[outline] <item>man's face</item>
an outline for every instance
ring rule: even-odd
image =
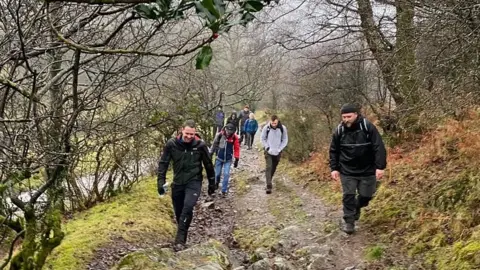
[[[278,119],[277,119],[273,121],[271,121],[271,127],[273,128],[277,128],[278,124]]]
[[[356,120],[358,116],[358,114],[356,113],[344,113],[346,114],[342,114],[342,120],[344,124],[348,127],[351,127]]]
[[[188,143],[192,142],[195,136],[196,129],[187,126],[182,129],[182,133],[183,141],[187,143]]]
[[[249,111],[249,108],[245,107],[244,110],[245,112]]]

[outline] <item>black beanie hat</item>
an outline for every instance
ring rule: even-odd
[[[232,123],[228,123],[225,127],[225,129],[232,131],[236,130],[235,129],[235,127]]]
[[[359,112],[358,108],[355,104],[348,103],[344,104],[341,108],[341,114],[350,113],[357,113]]]

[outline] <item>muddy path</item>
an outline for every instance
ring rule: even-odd
[[[271,269],[338,269],[345,270],[366,269],[363,259],[367,233],[362,231],[361,224],[355,234],[347,235],[339,230],[341,213],[336,208],[328,207],[318,198],[300,186],[296,185],[281,166],[274,177],[273,194],[265,194],[265,160],[259,147],[258,136],[256,146],[249,151],[245,146],[241,146],[241,157],[238,168],[232,168],[229,194],[224,198],[218,193],[212,197],[206,195],[206,182],[201,196],[195,208],[194,217],[189,233],[187,246],[193,246],[213,238],[225,244],[230,250],[232,269],[266,270]],[[123,245],[98,250],[90,269],[109,269],[125,251],[141,249],[145,247],[145,243],[138,245]],[[155,243],[159,246],[166,246],[170,243]]]

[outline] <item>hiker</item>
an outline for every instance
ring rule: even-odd
[[[221,132],[216,135],[210,152],[211,157],[214,153],[216,154],[215,165],[215,184],[217,189],[221,179],[222,170],[223,168],[222,195],[225,198],[228,192],[230,173],[230,167],[234,158],[234,168],[237,168],[240,156],[240,145],[238,136],[235,133],[235,126],[229,122],[224,128]]]
[[[376,127],[360,114],[359,108],[353,104],[344,104],[341,108],[342,121],[334,131],[330,148],[330,159],[331,177],[337,181],[340,180],[343,192],[343,218],[345,222],[341,228],[345,233],[352,234],[355,230],[355,221],[359,220],[362,208],[368,205],[376,190],[376,180],[382,178],[386,167],[386,152],[384,144],[380,135]]]
[[[254,137],[258,129],[258,123],[255,117],[254,113],[250,113],[249,118],[245,123],[244,128],[246,135],[247,145],[249,150],[252,149],[253,141],[254,141]]]
[[[165,195],[165,190],[164,185],[166,180],[166,176],[170,161],[173,161],[172,199],[177,225],[177,232],[174,244],[174,249],[178,251],[184,249],[185,247],[189,227],[193,217],[193,209],[201,193],[202,179],[202,162],[205,167],[208,179],[208,194],[212,195],[215,191],[214,168],[205,142],[196,135],[196,123],[192,120],[187,120],[182,127],[181,134],[176,137],[169,140],[165,145],[159,162],[157,183],[159,195]]]
[[[225,115],[223,111],[221,106],[218,106],[215,115],[215,121],[216,129],[215,133],[219,133],[222,129],[224,125]]]
[[[281,124],[279,119],[277,115],[271,115],[270,122],[266,124],[262,130],[261,137],[263,147],[266,160],[266,193],[271,195],[272,189],[272,179],[277,167],[281,157],[281,153],[288,143],[288,139],[287,130],[285,126]]]
[[[236,131],[238,135],[239,122],[240,119],[237,117],[237,113],[234,111],[228,119],[227,117],[227,124],[229,123],[233,124],[236,130]]]
[[[245,105],[244,109],[239,113],[240,123],[240,143],[244,142],[244,145],[247,145],[246,137],[246,133],[244,129],[245,122],[249,119],[250,112],[249,107],[248,105]]]

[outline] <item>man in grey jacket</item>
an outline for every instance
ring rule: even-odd
[[[264,150],[266,161],[266,193],[271,195],[272,189],[272,179],[275,172],[281,156],[281,153],[288,143],[287,128],[280,123],[278,116],[272,115],[269,124],[268,122],[262,130],[261,139]]]

